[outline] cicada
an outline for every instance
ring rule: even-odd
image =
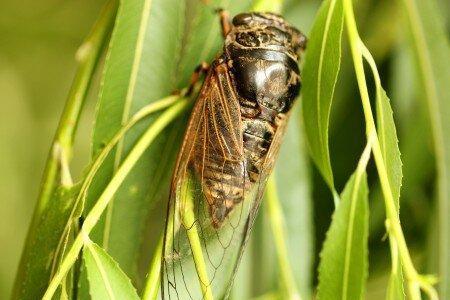
[[[301,32],[286,22],[281,16],[270,13],[243,13],[234,17],[231,23],[222,17],[222,30],[225,38],[223,53],[214,60],[208,69],[205,79],[193,109],[178,157],[172,181],[163,250],[161,291],[163,299],[220,299],[227,298],[243,252],[262,198],[267,179],[272,170],[285,132],[289,114],[301,87],[301,81],[298,63],[306,43],[306,38]]]

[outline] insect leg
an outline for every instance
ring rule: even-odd
[[[225,38],[230,31],[232,27],[232,22],[231,24],[230,18],[228,12],[224,10],[219,8],[218,10],[217,8],[217,13],[219,14],[221,26],[222,34],[224,38]]]
[[[195,85],[199,80],[202,74],[206,74],[209,70],[210,69],[210,65],[208,63],[204,62],[202,62],[199,66],[198,65],[191,76],[190,83],[190,84],[187,91],[187,95],[190,95],[192,92],[195,86]]]

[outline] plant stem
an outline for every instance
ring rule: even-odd
[[[87,215],[79,234],[77,236],[55,275],[52,279],[44,295],[43,300],[50,300],[54,294],[64,276],[70,269],[77,258],[79,252],[83,246],[84,241],[98,221],[104,211],[118,189],[129,173],[145,151],[157,136],[164,128],[187,108],[188,104],[187,99],[183,99],[168,109],[157,118],[144,133],[125,159],[101,195],[92,209]]]
[[[36,238],[35,233],[44,211],[47,209],[53,192],[58,183],[58,177],[60,177],[63,185],[71,184],[70,176],[67,169],[70,159],[73,142],[77,126],[91,81],[100,57],[108,39],[113,26],[118,4],[117,0],[112,0],[107,3],[103,9],[99,18],[94,25],[89,35],[79,49],[76,56],[79,66],[74,79],[54,137],[48,158],[46,163],[39,194],[29,229],[17,275],[13,295],[13,299],[20,294],[19,289],[24,277],[29,260],[28,254]],[[62,170],[64,174],[60,174]]]
[[[194,210],[194,205],[191,193],[190,193],[189,189],[187,189],[185,201],[182,205],[182,209],[181,214],[183,225],[187,232],[186,232],[192,252],[199,281],[202,292],[202,299],[213,300],[213,296],[211,288],[211,283],[209,279],[202,250],[202,247],[197,228]]]
[[[104,8],[99,19],[95,24],[91,32],[83,44],[81,45],[76,54],[76,58],[79,64],[71,89],[58,126],[46,167],[40,194],[36,208],[36,217],[39,217],[46,207],[56,182],[58,174],[59,164],[61,157],[70,158],[74,138],[77,126],[91,81],[103,49],[109,36],[113,26],[118,4],[117,1],[109,1]]]
[[[128,131],[132,127],[141,120],[147,116],[153,113],[168,107],[180,99],[180,96],[172,95],[147,105],[140,110],[119,130],[102,150],[93,163],[86,175],[74,204],[60,240],[56,249],[56,254],[59,254],[64,243],[67,239],[67,236],[70,232],[70,226],[74,218],[80,217],[84,204],[84,199],[91,183],[96,173],[104,161],[111,151]],[[57,264],[57,260],[54,260],[52,267],[52,275]],[[60,255],[55,255],[55,259],[59,256],[62,258],[64,254],[64,252]]]
[[[158,291],[161,282],[160,277],[162,273],[162,268],[161,264],[164,258],[165,253],[163,253],[164,249],[163,250],[164,245],[171,245],[173,241],[172,242],[173,235],[169,234],[165,236],[163,234],[177,231],[173,229],[174,223],[173,214],[169,214],[165,231],[163,231],[154,254],[151,262],[149,266],[149,270],[142,297],[142,300],[157,300]]]
[[[287,248],[287,243],[285,237],[286,236],[284,228],[284,218],[278,195],[275,178],[273,174],[268,181],[266,189],[266,199],[267,209],[273,234],[275,241],[275,246],[277,250],[278,262],[282,278],[282,283],[289,298],[290,299],[296,299],[300,300],[301,298],[297,288],[289,260],[289,256]]]
[[[372,148],[376,165],[378,172],[385,201],[388,227],[388,233],[394,236],[397,244],[405,275],[408,281],[408,288],[411,299],[421,299],[419,288],[418,275],[412,262],[403,233],[397,211],[389,181],[385,162],[382,153],[376,130],[375,123],[370,103],[363,66],[361,41],[358,33],[351,0],[344,0],[344,10],[349,39],[356,75],[361,97],[366,123],[366,134],[369,140],[372,136],[374,140]],[[379,80],[376,74],[375,76],[376,80]]]
[[[158,291],[160,284],[161,265],[163,252],[163,242],[164,236],[161,236],[158,243],[153,257],[149,267],[149,271],[142,296],[142,300],[157,300]]]

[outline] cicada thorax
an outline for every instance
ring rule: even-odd
[[[304,47],[305,37],[297,30],[289,25],[279,16],[272,14],[246,13],[235,16],[233,20],[233,27],[226,37],[223,54],[214,62],[204,85],[212,84],[208,81],[215,80],[219,86],[226,106],[236,103],[240,106],[234,109],[239,112],[238,119],[230,120],[221,120],[227,117],[227,112],[220,111],[221,107],[209,108],[205,134],[211,134],[211,128],[219,132],[223,125],[227,131],[229,124],[238,127],[236,141],[231,141],[232,136],[217,136],[215,145],[205,145],[204,149],[213,149],[207,153],[196,153],[196,173],[202,177],[202,189],[209,206],[212,223],[217,229],[235,206],[242,201],[260,179],[263,168],[267,174],[274,163],[266,159],[270,149],[278,146],[273,144],[275,135],[286,119],[300,88],[300,76],[298,66],[298,51]],[[230,150],[230,146],[235,144],[236,148]]]
[[[222,53],[211,65],[191,114],[172,180],[171,192],[165,233],[162,272],[162,300],[167,295],[169,299],[206,299],[211,293],[215,299],[226,299],[259,207],[267,177],[272,169],[286,128],[287,119],[300,87],[300,77],[297,65],[299,50],[304,47],[305,37],[298,31],[287,24],[281,17],[271,14],[246,13],[234,17],[232,26],[224,26],[223,32],[227,34]]]

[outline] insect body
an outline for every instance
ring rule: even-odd
[[[173,178],[169,212],[170,226],[166,230],[163,271],[163,292],[184,299],[180,294],[183,288],[192,299],[205,297],[205,288],[209,287],[213,294],[222,295],[231,280],[260,203],[267,177],[272,170],[285,129],[288,116],[301,85],[298,63],[300,53],[305,47],[306,38],[301,32],[291,26],[280,16],[268,13],[242,13],[234,18],[229,30],[223,29],[226,36],[223,52],[211,65],[192,113]],[[204,287],[196,292],[191,284],[186,283],[187,274],[199,271],[198,255],[191,250],[193,229],[202,241],[202,249],[209,280],[200,284]],[[191,207],[195,217],[193,222],[186,223],[186,207]]]

